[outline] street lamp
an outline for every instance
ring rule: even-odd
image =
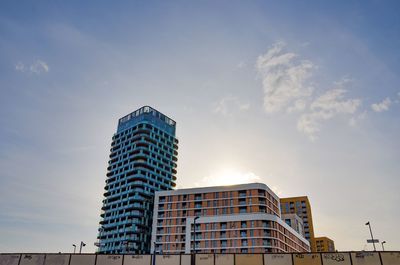
[[[154,243],[154,249],[153,254],[152,265],[155,265],[156,263],[156,242],[152,242]]]
[[[373,240],[371,240],[373,244],[374,250],[375,251],[376,251],[375,242],[374,238],[373,237],[371,226],[369,220],[365,225],[369,226],[370,233],[371,235],[371,239]]]
[[[384,246],[384,245],[386,242],[387,241],[383,241],[381,242],[382,248],[382,250],[385,251]]]
[[[200,218],[201,217],[197,216],[194,218],[194,240],[193,251],[195,255],[196,252],[196,220]]]
[[[129,241],[127,240],[123,240],[125,241],[122,241],[121,247],[121,251],[123,254],[127,254],[128,253],[129,245]]]
[[[74,252],[73,252],[75,255],[76,251],[76,245],[74,244],[71,245],[74,247]]]
[[[81,254],[82,250],[83,247],[87,245],[82,241],[81,241],[80,245],[80,249],[79,254]]]
[[[195,255],[196,253],[196,220],[200,218],[201,217],[197,216],[195,217],[194,218],[194,238],[193,251],[192,260],[192,264],[195,265],[196,261]]]

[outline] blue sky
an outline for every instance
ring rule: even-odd
[[[279,196],[308,195],[311,201],[316,235],[325,235],[335,240],[337,248],[341,250],[373,249],[365,243],[369,232],[364,222],[371,221],[376,237],[387,242],[387,249],[397,249],[400,244],[399,213],[400,101],[400,30],[399,3],[395,1],[124,1],[117,2],[101,1],[85,3],[78,1],[4,1],[0,10],[0,195],[0,251],[67,252],[82,239],[87,243],[86,251],[94,251],[110,142],[119,118],[144,105],[151,105],[177,121],[177,135],[180,141],[178,173],[178,187],[186,187],[252,181],[261,181],[272,187]]]

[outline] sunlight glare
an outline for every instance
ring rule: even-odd
[[[226,168],[216,172],[216,173],[202,179],[201,183],[196,183],[196,186],[217,186],[230,185],[250,183],[258,182],[262,181],[260,177],[251,172],[247,172],[245,173],[235,169],[230,168]]]

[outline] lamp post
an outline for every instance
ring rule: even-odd
[[[156,242],[152,242],[154,243],[154,247],[153,256],[152,265],[155,265],[156,263]]]
[[[369,226],[369,228],[370,232],[373,245],[374,251],[376,251],[375,242],[374,238],[373,237],[371,226],[369,220],[365,225]]]
[[[194,240],[193,249],[192,260],[191,264],[195,265],[196,261],[196,256],[195,258],[196,250],[196,222],[198,218],[199,220],[199,216],[195,216],[197,217],[194,217],[194,224],[193,222],[194,228],[194,233],[193,242]]]
[[[385,251],[384,246],[384,245],[386,242],[387,241],[383,241],[381,242],[382,248],[382,250]]]
[[[198,218],[199,220],[199,216],[196,216],[194,219],[194,240],[193,251],[195,255],[196,253],[196,222]]]
[[[81,241],[80,245],[80,249],[79,254],[81,254],[82,250],[83,247],[87,245],[82,241]]]
[[[76,251],[76,245],[74,244],[71,245],[74,247],[74,252],[73,252],[75,255]]]

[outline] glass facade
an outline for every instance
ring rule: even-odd
[[[155,191],[164,190],[170,190],[175,187],[176,175],[178,141],[175,137],[176,122],[151,107],[145,106],[119,119],[117,131],[112,138],[103,203],[97,244],[99,253],[118,253],[141,254],[150,253],[151,241],[151,230],[153,213],[154,195]]]

